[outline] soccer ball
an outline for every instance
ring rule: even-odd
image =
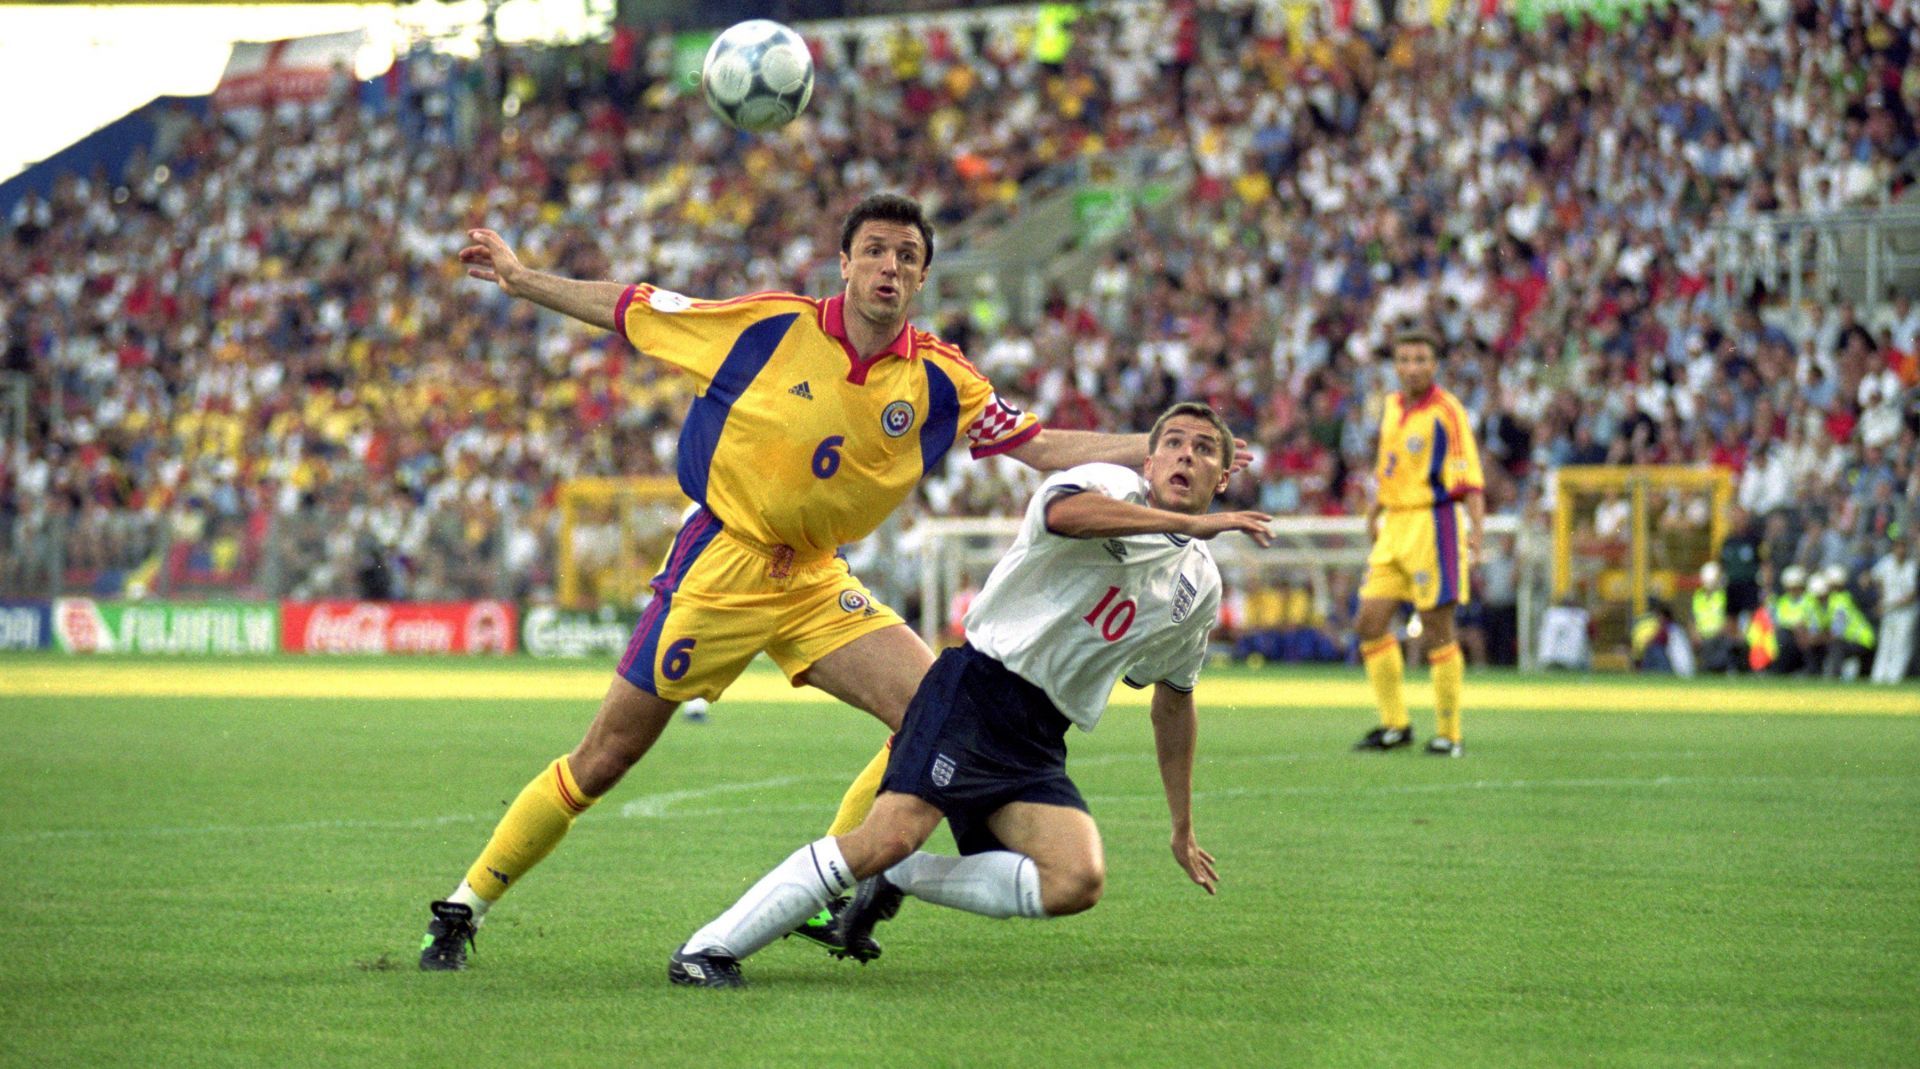
[[[794,30],[771,20],[751,20],[731,26],[715,39],[702,63],[701,88],[706,101],[724,123],[747,132],[768,132],[795,119],[810,99],[814,81],[813,59],[804,40]]]

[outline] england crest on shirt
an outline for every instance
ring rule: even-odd
[[[1182,573],[1177,578],[1171,609],[1173,622],[1181,623],[1190,613],[1197,595],[1195,585]]]

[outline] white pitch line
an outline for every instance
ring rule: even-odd
[[[1221,801],[1243,798],[1342,795],[1397,795],[1510,790],[1646,789],[1721,784],[1762,785],[1825,783],[1829,784],[1910,783],[1913,778],[1893,775],[1829,777],[1760,776],[1662,776],[1559,779],[1479,780],[1369,786],[1267,786],[1196,791],[1196,801]],[[457,825],[490,823],[499,820],[499,812],[390,820],[321,820],[255,825],[216,824],[106,829],[53,829],[33,831],[0,831],[0,844],[25,844],[135,836],[196,836],[307,833],[319,831],[417,831]],[[733,816],[747,812],[821,812],[820,806],[812,802],[676,808],[681,802],[832,779],[823,775],[715,785],[707,788],[650,795],[627,802],[616,814],[625,819],[696,819]],[[1123,804],[1163,800],[1161,794],[1093,795],[1088,801],[1103,804]]]
[[[656,818],[668,815],[668,810],[678,803],[721,795],[779,788],[826,778],[821,776],[783,777],[750,782],[719,784],[703,788],[667,792],[643,796],[625,803],[618,812],[622,818]]]

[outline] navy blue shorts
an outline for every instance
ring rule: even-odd
[[[1007,849],[986,826],[989,816],[1010,802],[1024,802],[1068,806],[1086,811],[1087,805],[1065,771],[1067,718],[1057,710],[1045,692],[967,644],[941,653],[914,695],[894,744],[881,790],[918,796],[943,811],[962,855]]]

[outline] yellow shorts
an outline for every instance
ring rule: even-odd
[[[1379,532],[1368,560],[1368,572],[1360,590],[1360,598],[1411,602],[1417,610],[1424,611],[1447,605],[1466,604],[1470,601],[1467,543],[1462,536],[1463,516],[1461,505],[1451,502],[1429,508],[1392,510],[1383,514]]]
[[[803,685],[805,672],[823,656],[867,634],[903,622],[895,612],[877,602],[837,554],[795,559],[790,552],[749,542],[724,531],[714,515],[703,508],[693,512],[678,533],[660,573],[652,582],[654,597],[642,614],[617,669],[620,675],[639,688],[671,701],[716,697],[764,650],[797,686]]]

